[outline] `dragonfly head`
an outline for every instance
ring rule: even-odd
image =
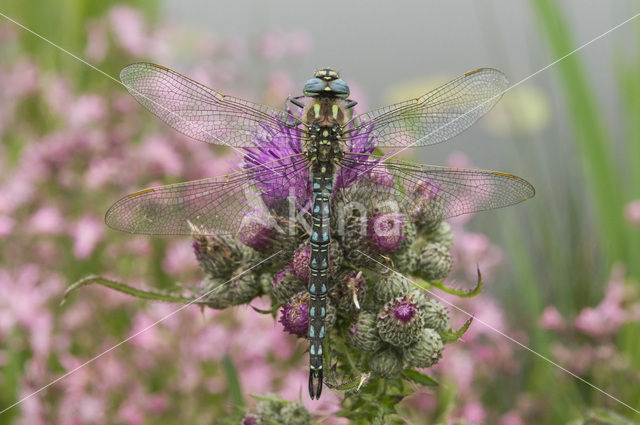
[[[310,97],[318,97],[322,96],[327,97],[335,97],[345,99],[347,99],[350,93],[348,85],[340,78],[338,72],[329,68],[324,68],[315,72],[313,77],[306,82],[303,91],[304,95]]]

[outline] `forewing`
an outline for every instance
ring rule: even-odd
[[[150,63],[136,63],[123,68],[120,74],[120,79],[132,96],[147,109],[176,130],[197,140],[213,144],[237,147],[254,147],[266,138],[270,141],[279,141],[278,135],[285,132],[288,139],[299,137],[301,133],[289,131],[285,124],[294,127],[302,124],[298,119],[284,112],[238,98],[221,94],[170,69]]]
[[[438,221],[464,214],[503,207],[521,202],[534,196],[535,191],[532,185],[522,178],[510,174],[487,170],[453,168],[416,164],[390,160],[375,162],[369,158],[366,168],[363,161],[344,160],[342,165],[349,169],[359,169],[359,179],[343,192],[344,198],[357,198],[359,202],[365,200],[374,206],[384,203],[391,209],[397,208],[397,212],[405,213],[411,216],[419,216],[429,221]]]
[[[496,104],[504,91],[508,88],[508,81],[502,72],[489,68],[482,68],[467,73],[432,91],[418,98],[380,108],[356,117],[354,123],[360,123],[359,127],[352,129],[348,123],[347,136],[352,135],[355,144],[365,143],[367,138],[373,137],[376,145],[380,147],[403,147],[431,145],[445,141],[464,131]]]
[[[264,203],[279,199],[286,199],[287,194],[282,190],[309,178],[305,175],[307,165],[306,159],[300,157],[293,161],[289,160],[286,164],[267,164],[224,177],[212,178],[146,189],[121,198],[108,211],[105,218],[107,225],[121,231],[140,234],[171,235],[190,235],[195,233],[209,235],[236,235],[242,224],[248,220],[256,220],[273,228],[279,218],[273,215],[277,210],[272,203],[269,207]],[[259,185],[253,177],[260,177]]]

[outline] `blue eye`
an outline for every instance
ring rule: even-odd
[[[318,78],[313,78],[308,80],[305,84],[303,91],[304,95],[307,96],[312,97],[316,96],[324,90],[326,86],[326,82]]]
[[[348,86],[346,82],[341,79],[337,79],[330,82],[329,86],[336,96],[342,98],[347,98],[349,95],[350,91]]]

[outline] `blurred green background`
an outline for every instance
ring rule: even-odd
[[[427,149],[415,149],[408,159],[443,165],[453,151],[463,151],[475,167],[509,171],[530,180],[537,190],[536,197],[518,206],[476,215],[466,226],[471,231],[484,234],[503,254],[484,291],[499,304],[510,335],[636,409],[640,407],[640,296],[640,96],[640,21],[635,19],[514,88],[484,120],[453,141]],[[329,2],[316,3],[284,2],[131,1],[127,2],[66,0],[58,2],[4,0],[0,11],[114,77],[128,63],[146,59],[184,72],[222,91],[282,107],[286,94],[296,94],[315,67],[334,66],[352,86],[352,96],[368,109],[421,94],[449,78],[484,65],[500,69],[516,84],[639,12],[637,1],[596,2],[536,0],[526,1],[396,2],[385,4]],[[29,232],[29,217],[49,202],[61,206],[62,222],[76,223],[86,213],[99,220],[113,200],[138,186],[190,179],[188,166],[173,169],[164,163],[151,173],[83,186],[90,164],[101,156],[118,158],[110,166],[136,165],[123,159],[149,134],[160,132],[180,146],[186,142],[160,125],[152,116],[123,103],[124,87],[3,18],[0,22],[1,133],[4,200],[31,189],[36,194],[13,209],[1,210],[6,230],[0,240],[0,260],[6,284],[20,282],[17,271],[23,263],[40,267],[37,289],[48,273],[67,284],[88,274],[101,273],[162,289],[173,289],[176,282],[196,282],[197,269],[187,260],[167,273],[168,239],[153,239],[143,256],[134,249],[112,250],[130,243],[132,237],[107,231],[86,258],[79,255],[67,234]],[[435,398],[451,397],[450,421],[483,418],[486,423],[567,423],[584,419],[594,409],[607,409],[640,423],[640,415],[528,352],[515,349],[516,371],[472,380],[459,396],[437,389]],[[66,415],[62,410],[65,391],[53,387],[42,394],[43,402],[36,407],[26,403],[0,415],[2,423],[81,423],[208,423],[228,411],[228,394],[194,396],[187,388],[172,388],[169,397],[186,397],[184,407],[171,402],[156,416],[127,415],[124,396],[102,401],[103,416]],[[28,370],[33,351],[23,339],[32,335],[18,319],[14,328],[10,304],[32,301],[13,291],[0,306],[0,324],[6,318],[0,337],[0,410],[73,367],[49,352],[44,358],[45,371]],[[137,310],[149,306],[115,301],[103,309],[102,292],[77,293],[71,303],[91,302],[94,318],[84,317],[85,331],[65,332],[64,308],[57,305],[59,291],[32,305],[49,311],[56,338],[70,338],[69,349],[85,360],[106,346],[94,340],[103,332],[118,340],[127,336]],[[73,131],[108,134],[106,145],[91,149],[79,141],[62,160],[50,159],[51,178],[23,189],[19,183],[42,170],[28,167],[29,147],[55,135],[63,139]],[[102,122],[78,126],[63,105],[56,110],[62,91],[55,90],[63,79],[69,97],[91,93],[107,100]],[[151,394],[162,394],[166,381],[182,377],[183,369],[170,378],[155,370],[139,376]],[[237,366],[213,365],[209,376],[233,379]],[[206,147],[171,151],[195,160],[203,149],[222,157],[228,153]],[[407,407],[411,423],[424,423],[419,410],[434,411],[428,404]],[[30,89],[22,92],[12,86],[29,72],[37,73]],[[482,406],[485,416],[476,416],[461,408],[470,399]],[[202,175],[222,174],[229,160],[222,161]],[[272,380],[283,383],[289,370],[269,357],[283,372]],[[166,330],[168,341],[178,344],[180,337]],[[40,252],[45,248],[57,252],[51,260]],[[482,360],[474,358],[470,367],[482,368]],[[303,364],[301,347],[296,346],[298,363]],[[188,256],[176,248],[177,261]],[[172,364],[170,355],[157,364]],[[239,405],[242,395],[236,394],[232,402]],[[609,424],[622,419],[597,419]],[[232,315],[217,320],[236,321]],[[133,172],[129,167],[114,174]]]

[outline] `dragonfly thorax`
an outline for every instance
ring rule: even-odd
[[[313,162],[317,161],[326,162],[334,161],[343,157],[342,140],[343,133],[342,126],[344,124],[346,115],[343,107],[336,99],[322,98],[318,98],[305,108],[303,115],[308,126],[307,137],[307,142],[305,152],[309,160]]]

